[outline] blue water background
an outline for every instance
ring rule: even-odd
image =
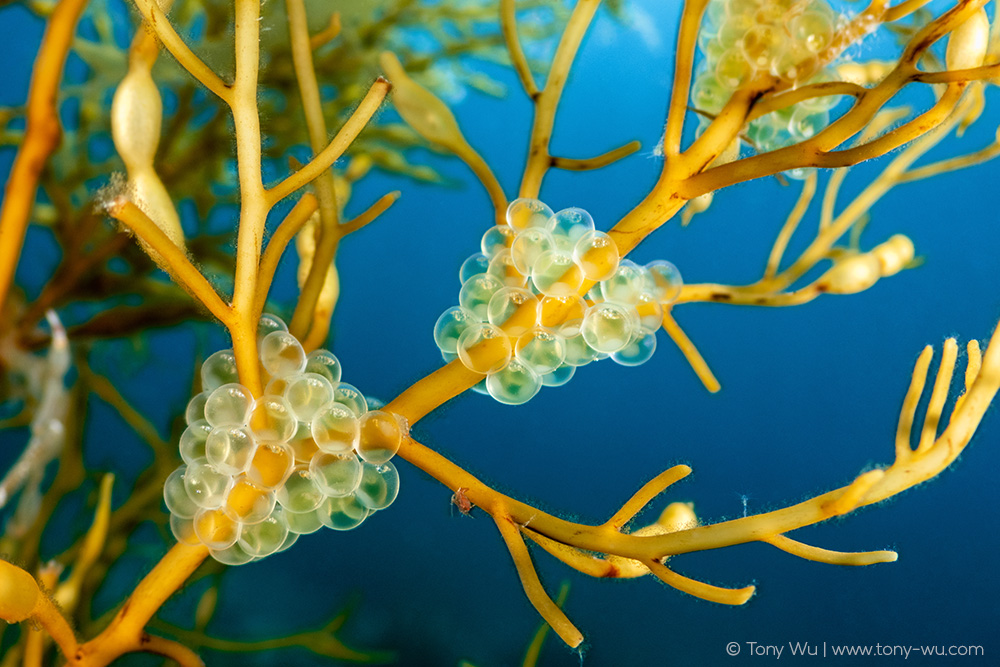
[[[996,164],[985,165],[894,190],[875,207],[861,244],[868,248],[899,232],[910,235],[925,263],[852,297],[826,297],[793,309],[684,305],[674,313],[722,382],[722,392],[709,395],[663,333],[654,359],[635,369],[604,362],[581,369],[567,387],[544,390],[526,406],[508,407],[469,392],[416,425],[413,435],[501,490],[563,517],[600,523],[648,478],[678,462],[692,466],[695,473],[656,500],[638,524],[652,521],[667,501],[692,501],[704,523],[780,508],[848,483],[863,470],[891,463],[897,413],[918,352],[949,337],[987,339],[1000,313]],[[795,539],[837,550],[895,549],[897,562],[855,569],[803,561],[763,544],[678,556],[669,565],[686,576],[725,586],[757,585],[757,594],[746,606],[731,608],[691,598],[651,579],[611,582],[585,578],[535,550],[540,575],[553,595],[564,578],[573,582],[565,610],[586,636],[585,665],[695,665],[772,663],[775,657],[751,657],[749,641],[785,647],[779,664],[864,661],[790,657],[788,643],[902,646],[982,645],[986,658],[953,658],[954,664],[997,664],[998,535],[995,482],[1000,456],[996,416],[991,412],[967,452],[942,476],[877,507],[793,533]],[[453,665],[462,657],[482,666],[517,664],[538,623],[491,519],[480,511],[468,519],[450,510],[448,490],[405,462],[397,460],[402,486],[397,503],[350,533],[321,532],[302,538],[291,551],[227,573],[212,634],[255,639],[319,625],[355,592],[362,597],[343,637],[353,645],[396,649],[405,665]],[[387,215],[343,243],[338,257],[343,292],[335,316],[335,351],[345,365],[345,380],[386,401],[441,363],[430,333],[438,314],[458,301],[458,267],[493,220],[488,199],[463,165],[417,150],[410,159],[435,165],[455,187],[430,187],[383,175],[360,182],[346,212],[353,216],[390,188],[404,193]],[[600,11],[563,95],[552,144],[554,154],[585,158],[638,138],[642,151],[609,168],[587,173],[550,172],[541,195],[554,209],[581,206],[606,230],[640,200],[655,180],[661,163],[654,157],[671,80],[676,3],[633,2],[627,27]],[[634,251],[637,262],[668,258],[679,266],[687,282],[744,283],[755,281],[798,189],[771,178],[719,192],[711,209],[684,228],[673,220]],[[510,88],[503,101],[472,93],[451,103],[468,139],[493,167],[508,194],[517,191],[531,119],[530,106],[512,74],[492,64],[475,64]],[[127,367],[119,386],[162,426],[182,408],[202,330],[154,334],[142,363]],[[87,462],[95,469],[121,469],[117,499],[120,503],[145,452],[115,414],[98,404],[88,425]],[[24,99],[26,66],[40,35],[15,9],[1,11],[3,103]],[[152,530],[141,529],[135,538],[135,555],[115,570],[97,604],[113,606],[163,549]],[[205,651],[210,665],[323,664],[304,652],[233,656]],[[1000,115],[991,111],[958,142],[948,142],[933,155],[945,157],[989,143]],[[541,665],[578,665],[579,657],[550,637]],[[885,161],[852,171],[839,201],[858,191]],[[182,623],[200,587],[163,612]],[[28,250],[46,257],[45,234],[31,234]],[[19,277],[28,285],[42,276],[37,265],[19,267]],[[95,364],[110,369],[119,350],[109,345]],[[65,516],[70,532],[83,530],[83,510]],[[281,273],[285,293],[292,294],[294,260]],[[801,225],[805,234],[817,224],[818,201]],[[871,657],[871,664],[902,664],[903,658]],[[0,149],[0,174],[7,170],[12,152]],[[217,328],[206,345],[226,345]],[[739,643],[740,656],[727,657],[728,642]],[[906,664],[948,663],[911,656]],[[927,104],[927,91],[911,100]]]

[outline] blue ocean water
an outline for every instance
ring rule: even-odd
[[[555,514],[585,522],[602,522],[648,478],[679,462],[695,472],[656,500],[639,524],[673,500],[691,501],[704,524],[779,508],[844,485],[867,469],[891,463],[897,415],[915,358],[925,344],[989,338],[1000,312],[995,164],[988,164],[895,189],[874,207],[861,244],[868,248],[899,232],[911,237],[924,263],[853,297],[830,296],[791,308],[754,308],[712,304],[682,305],[674,313],[723,384],[717,395],[707,393],[664,335],[651,362],[633,369],[606,362],[583,367],[566,387],[544,390],[527,405],[512,408],[468,392],[415,426],[414,436],[501,490]],[[879,506],[790,535],[811,544],[843,551],[895,549],[898,562],[855,569],[807,562],[759,543],[676,557],[668,564],[683,575],[725,586],[757,585],[757,594],[736,609],[694,599],[647,578],[620,582],[587,579],[536,550],[535,561],[550,592],[571,581],[566,611],[586,636],[582,661],[588,665],[859,664],[996,664],[998,538],[994,473],[1000,463],[997,420],[991,412],[967,452],[943,475]],[[481,666],[517,664],[538,623],[491,519],[480,511],[467,518],[451,510],[449,490],[400,460],[401,491],[395,504],[350,533],[319,532],[285,553],[227,572],[211,634],[255,639],[319,625],[355,593],[361,600],[342,637],[354,646],[394,649],[404,665],[453,665],[463,657]],[[458,267],[492,221],[489,199],[462,165],[416,150],[410,160],[431,163],[455,182],[455,187],[421,186],[389,175],[364,180],[355,190],[348,216],[392,188],[404,194],[385,217],[344,241],[338,258],[343,292],[335,316],[333,349],[343,362],[347,381],[386,401],[441,364],[430,333],[438,314],[458,301]],[[642,151],[609,168],[587,173],[551,172],[541,194],[554,209],[581,206],[606,230],[640,200],[655,181],[661,163],[654,155],[668,98],[677,6],[645,0],[630,3],[625,25],[600,11],[561,100],[552,148],[559,155],[584,158],[638,138]],[[713,206],[685,228],[674,220],[638,247],[635,260],[669,259],[689,282],[750,283],[759,276],[775,236],[798,195],[798,185],[771,178],[717,192]],[[509,87],[505,100],[470,93],[452,105],[467,138],[492,166],[508,194],[518,187],[531,120],[530,105],[510,73],[489,63],[476,65]],[[148,356],[120,384],[162,424],[183,405],[195,348],[192,333],[174,332],[151,337]],[[0,15],[6,34],[3,102],[16,101],[38,33],[7,8]],[[98,408],[88,429],[87,460],[96,469],[118,466],[116,457],[139,446],[113,414]],[[138,535],[135,556],[115,572],[98,604],[114,605],[159,552]],[[932,160],[974,150],[991,142],[1000,115],[990,110],[961,140],[944,141]],[[205,651],[209,664],[324,664],[303,652],[235,656]],[[854,168],[838,201],[848,201],[886,162]],[[541,665],[577,665],[581,658],[550,636]],[[921,657],[921,645],[933,651],[977,645],[986,656]],[[792,250],[803,247],[818,218],[818,200],[808,213]],[[198,588],[163,612],[181,623]],[[838,646],[856,646],[876,654],[861,658],[834,657]],[[930,95],[924,90],[906,101],[926,105]],[[6,169],[11,151],[0,149],[0,168]],[[24,281],[38,280],[29,267],[20,267]],[[791,655],[808,644],[819,655]]]

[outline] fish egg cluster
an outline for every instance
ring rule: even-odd
[[[699,48],[703,55],[692,90],[692,105],[700,111],[713,115],[720,111],[733,93],[759,74],[771,74],[793,84],[804,84],[818,80],[822,77],[820,55],[831,46],[841,19],[824,0],[710,0],[706,13],[706,19],[699,37]],[[806,140],[827,125],[835,97],[815,97],[751,121],[746,132],[761,153]],[[702,117],[703,126],[709,121]]]
[[[233,350],[222,350],[207,357],[200,371],[204,391],[192,398],[186,409],[187,426],[178,444],[184,463],[165,480],[164,493],[172,531],[178,542],[207,545],[216,560],[231,565],[246,563],[286,549],[302,534],[312,533],[325,526],[339,531],[357,528],[369,515],[390,505],[398,494],[399,478],[391,461],[407,432],[407,424],[394,414],[370,408],[359,389],[341,380],[341,362],[326,349],[307,353],[278,317],[264,315],[258,329],[259,360],[266,387],[263,395],[254,399],[249,389],[239,383]]]
[[[609,356],[622,365],[640,365],[652,357],[664,310],[679,296],[682,285],[680,273],[672,263],[658,260],[643,267],[621,257],[611,236],[596,229],[591,214],[577,207],[555,212],[540,200],[523,198],[511,202],[506,213],[507,223],[489,228],[482,238],[481,251],[466,259],[460,270],[461,287],[458,305],[445,310],[434,327],[434,338],[446,362],[458,358],[468,369],[487,376],[475,389],[484,391],[503,404],[521,404],[531,399],[543,386],[559,386],[569,381],[578,367]],[[596,283],[584,299],[579,294],[585,282]]]

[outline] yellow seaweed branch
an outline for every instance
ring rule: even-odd
[[[0,310],[1,312],[12,283],[36,196],[39,178],[49,156],[55,151],[62,133],[56,105],[57,91],[61,81],[65,63],[78,21],[87,4],[86,0],[60,0],[49,17],[42,43],[35,61],[27,105],[27,119],[24,137],[13,163],[4,191],[3,201],[0,205]]]
[[[967,391],[953,410],[948,426],[931,444],[911,450],[898,448],[895,464],[861,474],[847,486],[779,510],[705,526],[662,528],[653,532],[624,534],[618,528],[661,490],[690,471],[685,465],[669,469],[643,487],[605,525],[589,526],[563,520],[497,492],[451,462],[410,438],[406,440],[398,453],[454,490],[460,488],[471,502],[493,516],[513,556],[528,597],[547,621],[575,641],[574,627],[553,611],[554,605],[542,589],[515,526],[566,564],[592,576],[619,576],[619,568],[612,565],[612,558],[637,560],[668,585],[701,598],[728,604],[742,604],[753,594],[753,587],[725,589],[693,581],[666,568],[661,560],[674,555],[758,541],[766,542],[796,556],[823,562],[857,565],[895,561],[894,552],[880,551],[853,553],[835,552],[806,545],[787,538],[787,533],[883,500],[931,478],[950,465],[968,443],[1000,386],[1000,328],[996,329],[980,365],[977,345],[970,345]],[[930,352],[924,351],[914,368],[913,379],[901,411],[901,424],[912,420],[913,403],[926,373]],[[940,404],[956,359],[953,339],[945,342],[945,353],[931,400],[934,405]],[[925,418],[924,433],[934,430],[939,418],[939,408],[933,408]],[[909,424],[900,428],[903,441],[909,442]],[[607,553],[608,561],[589,556],[586,552]],[[642,572],[626,571],[624,576],[636,576]]]

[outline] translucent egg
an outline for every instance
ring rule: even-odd
[[[364,414],[368,409],[367,401],[362,393],[354,386],[350,384],[341,382],[334,388],[334,400],[339,403],[347,407],[358,417]]]
[[[361,481],[354,495],[360,505],[372,510],[381,510],[387,508],[396,499],[399,489],[399,479],[397,471],[392,463],[387,462],[380,465],[375,465],[368,463],[363,464]]]
[[[460,291],[459,298],[460,305],[473,313],[480,322],[486,321],[488,304],[494,293],[504,287],[503,282],[496,277],[487,273],[475,275],[464,283]]]
[[[317,512],[320,520],[323,524],[332,529],[342,531],[351,530],[357,527],[373,512],[360,503],[354,494],[342,497],[330,497]]]
[[[239,537],[240,525],[232,519],[221,509],[201,509],[193,520],[195,533],[203,544],[209,548],[217,550],[225,549],[235,544]]]
[[[267,373],[274,377],[280,377],[302,372],[306,364],[306,354],[298,340],[290,333],[283,331],[275,331],[262,338],[259,347],[259,353],[261,364]]]
[[[775,147],[777,134],[777,128],[773,123],[770,115],[759,118],[748,126],[747,134],[750,139],[756,146],[759,153],[768,151]]]
[[[711,37],[713,38],[701,42],[702,50],[705,55],[708,62],[715,62],[725,51],[727,47],[721,42],[717,33]]]
[[[201,371],[202,388],[206,391],[210,392],[224,384],[235,383],[239,380],[235,356],[232,349],[218,351],[209,356],[202,364]]]
[[[537,325],[554,330],[561,327],[564,323],[583,319],[587,306],[583,298],[576,294],[572,294],[564,297],[544,296],[539,300]]]
[[[565,358],[565,344],[563,338],[550,330],[542,327],[536,327],[526,332],[519,337],[515,345],[515,357],[539,375],[544,375],[558,368],[563,362]]]
[[[796,83],[804,82],[820,68],[821,64],[819,57],[807,48],[803,41],[785,41],[782,48],[776,49],[770,63],[770,69],[772,74]]]
[[[717,34],[717,38],[722,48],[728,49],[736,45],[754,25],[753,17],[746,14],[730,14],[726,21],[720,26]]]
[[[581,326],[581,334],[588,345],[596,351],[610,354],[626,346],[637,328],[634,313],[629,306],[613,302],[603,302],[589,308]]]
[[[724,10],[725,17],[751,17],[756,11],[760,4],[760,0],[723,0]]]
[[[289,381],[285,391],[285,396],[290,406],[292,412],[299,421],[310,422],[321,407],[334,399],[334,387],[326,377],[315,373],[304,373]]]
[[[564,364],[556,369],[542,376],[541,381],[543,386],[554,387],[562,386],[571,380],[575,373],[576,367],[568,364]]]
[[[717,27],[725,17],[718,21],[711,21],[710,11],[706,10],[706,20],[698,34],[697,41],[698,48],[703,54],[709,47],[709,43],[715,39],[716,35]],[[709,3],[710,8],[714,3]]]
[[[291,547],[297,541],[299,534],[289,530],[288,534],[284,542],[276,552],[279,553]],[[280,519],[287,527],[289,524],[285,517],[288,514],[284,512],[280,516]],[[278,507],[275,513],[276,518],[279,517],[277,512],[282,508]]]
[[[254,401],[251,393],[247,388],[237,383],[229,383],[212,391],[205,404],[205,420],[214,427],[240,427],[247,424],[252,406]]]
[[[673,303],[680,295],[683,285],[683,281],[680,273],[676,266],[670,262],[663,260],[656,260],[645,265],[645,275],[646,279],[645,290],[649,292],[655,300],[664,305]]]
[[[208,436],[205,443],[206,460],[221,473],[229,475],[234,475],[244,472],[248,467],[255,454],[257,444],[251,432],[247,428],[227,427],[215,427]]]
[[[564,338],[565,354],[564,363],[576,367],[583,366],[588,364],[597,359],[598,354],[586,341],[581,333],[582,321],[582,320],[561,328],[560,333]]]
[[[331,454],[320,452],[315,455],[310,463],[309,469],[313,479],[318,487],[326,496],[335,497],[345,496],[354,492],[360,483],[362,474],[362,463],[353,452],[342,455]]]
[[[656,346],[656,337],[655,333],[645,332],[640,332],[640,334],[633,338],[627,345],[611,354],[611,359],[622,366],[637,366],[642,364],[649,360],[655,352]]]
[[[489,266],[490,258],[481,253],[475,253],[464,260],[460,267],[459,274],[460,282],[463,284],[471,277],[478,274],[487,272]]]
[[[550,250],[540,255],[534,265],[531,277],[534,287],[541,293],[551,296],[566,296],[577,293],[583,282],[584,278],[582,271],[573,260],[572,255],[567,252],[559,250]]]
[[[510,336],[514,337],[535,326],[538,306],[538,299],[530,290],[516,287],[505,287],[495,292],[487,307],[487,318],[490,324],[501,328]]]
[[[246,472],[247,478],[259,487],[266,489],[274,489],[282,485],[295,465],[294,453],[289,445],[274,443],[259,443],[250,465]]]
[[[192,518],[200,508],[189,496],[184,484],[184,476],[187,466],[180,466],[169,475],[164,484],[164,499],[170,514],[183,518]]]
[[[705,27],[705,31],[711,32],[711,29],[719,25],[725,20],[728,3],[724,0],[709,0],[705,13],[709,27]]]
[[[210,554],[215,560],[226,565],[232,566],[236,566],[248,563],[254,560],[254,556],[246,552],[238,542],[229,547],[222,549],[211,549]]]
[[[494,373],[505,367],[510,360],[513,352],[510,339],[500,328],[488,323],[481,323],[472,326],[465,330],[458,340],[457,349],[459,358],[468,369],[478,373],[487,374]]]
[[[514,264],[510,250],[505,249],[495,254],[490,261],[487,271],[488,274],[493,276],[500,280],[503,285],[507,286],[522,287],[527,284],[528,277],[520,272]]]
[[[584,209],[573,207],[557,211],[548,221],[546,227],[551,234],[556,248],[564,252],[571,253],[579,239],[589,232],[594,231],[595,227],[592,216]]]
[[[535,227],[544,227],[553,213],[552,209],[542,202],[536,199],[524,198],[517,198],[509,204],[506,213],[506,219],[509,226],[515,230],[520,231]]]
[[[551,233],[541,227],[534,227],[520,232],[514,240],[510,249],[510,254],[515,268],[524,276],[529,276],[537,258],[545,252],[554,248],[554,241]]]
[[[829,114],[825,112],[817,112],[807,108],[799,108],[797,105],[789,120],[788,129],[794,141],[799,141],[811,138],[820,131],[825,128],[829,120]]]
[[[352,410],[345,405],[335,402],[331,402],[322,407],[313,418],[310,427],[312,437],[319,450],[332,454],[345,454],[355,450],[359,441],[360,430],[358,418]]]
[[[256,441],[260,442],[281,443],[286,442],[292,438],[296,431],[297,426],[296,419],[287,400],[280,396],[265,395],[254,403],[249,422],[250,429]]]
[[[532,398],[540,390],[541,384],[540,376],[519,360],[513,359],[503,370],[487,377],[487,390],[492,397],[499,402],[511,405],[523,404]]]
[[[638,302],[634,305],[635,311],[639,320],[639,326],[642,331],[649,333],[654,333],[660,329],[662,325],[663,315],[663,308],[659,302],[648,292],[643,291],[640,295]]]
[[[713,72],[701,72],[695,82],[692,92],[692,104],[699,110],[710,113],[718,113],[730,96],[730,91],[722,85]]]
[[[185,420],[188,425],[201,420],[205,420],[205,413],[204,409],[208,396],[212,393],[209,391],[203,391],[193,397],[187,404],[185,414]]]
[[[307,467],[297,467],[292,472],[282,487],[278,488],[276,494],[277,500],[284,509],[290,512],[301,513],[310,512],[316,509],[324,501],[325,497]]]
[[[796,40],[812,53],[819,53],[829,46],[834,35],[835,29],[833,18],[827,13],[816,11],[806,11],[791,19],[788,24],[788,31],[792,38]]]
[[[265,387],[265,395],[283,396],[287,388],[289,381],[295,376],[285,376],[283,377],[277,377],[270,380]]]
[[[194,524],[192,518],[182,518],[172,513],[169,520],[171,532],[178,543],[194,546],[201,545],[201,541],[194,531]]]
[[[297,513],[285,510],[281,516],[283,521],[288,528],[290,534],[311,534],[323,527],[321,517],[322,513],[315,510],[311,510],[307,512]]]
[[[607,234],[601,231],[591,230],[580,237],[573,248],[573,258],[587,279],[600,282],[607,279],[614,275],[620,262],[620,256],[617,246],[612,238]]]
[[[725,50],[716,61],[715,74],[720,85],[726,89],[733,90],[737,89],[752,76],[753,70],[742,49],[736,45]]]
[[[632,305],[639,301],[640,295],[646,286],[645,271],[633,262],[627,259],[621,261],[614,274],[609,278],[600,283],[603,297],[605,301]]]
[[[435,342],[442,353],[451,354],[457,354],[457,340],[467,327],[480,321],[473,312],[459,306],[453,306],[440,315],[435,325],[433,334]]]
[[[491,259],[499,252],[510,247],[515,237],[515,231],[509,225],[497,225],[487,230],[484,234],[481,241],[481,251],[487,258]]]
[[[396,453],[401,445],[403,433],[400,423],[394,414],[378,410],[370,410],[359,419],[360,436],[357,448],[358,455],[365,461],[374,465],[378,465],[388,462]]]
[[[282,516],[271,515],[260,522],[252,525],[244,526],[239,537],[238,544],[245,552],[255,557],[263,557],[276,552],[284,543],[288,535],[288,528]],[[282,512],[279,507],[278,512]]]
[[[264,313],[258,322],[257,335],[258,342],[271,333],[277,331],[288,331],[286,323],[280,318],[272,314]]]
[[[781,49],[781,38],[777,30],[768,25],[756,25],[743,36],[741,44],[743,52],[751,66],[759,70],[765,70],[769,69],[771,61],[777,51]]]
[[[318,447],[315,442],[311,432],[311,423],[307,422],[297,422],[296,434],[287,442],[293,453],[294,459],[298,462],[307,463],[318,450]]]
[[[270,515],[275,505],[275,492],[257,486],[245,476],[241,476],[236,479],[227,496],[226,504],[222,507],[230,517],[242,524],[255,524],[260,522]]]
[[[333,384],[337,383],[341,380],[342,372],[342,368],[338,359],[330,350],[318,349],[308,353],[306,363],[305,372],[318,374],[323,376]]]
[[[232,477],[217,470],[203,460],[189,465],[183,476],[183,483],[188,496],[195,504],[204,509],[212,509],[221,507],[232,484]]]
[[[191,423],[183,432],[179,441],[179,451],[182,458],[186,463],[190,464],[199,459],[206,458],[205,445],[208,436],[211,432],[213,427],[206,421],[202,419]]]

